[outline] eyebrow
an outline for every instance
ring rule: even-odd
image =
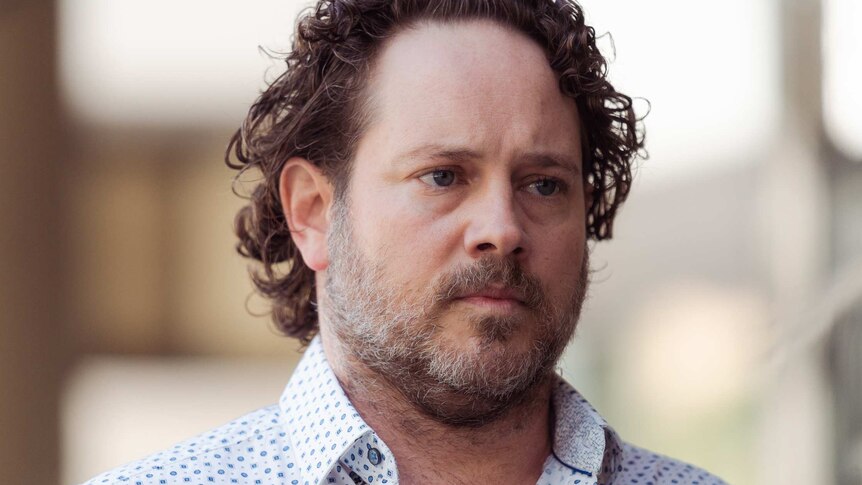
[[[557,167],[571,172],[577,176],[581,176],[581,171],[575,158],[555,153],[539,152],[537,153],[527,153],[517,158],[519,158],[539,167],[548,168]]]
[[[418,159],[444,159],[456,162],[465,162],[481,158],[481,153],[465,148],[448,146],[437,144],[426,144],[411,150],[397,157],[398,164]]]
[[[408,151],[396,158],[397,163],[407,163],[412,160],[423,159],[443,159],[458,163],[462,163],[476,160],[482,158],[481,153],[471,149],[454,146],[448,146],[437,144],[427,144]],[[577,176],[582,175],[577,159],[561,154],[550,152],[527,152],[514,157],[535,166],[546,168],[557,167],[571,172]]]

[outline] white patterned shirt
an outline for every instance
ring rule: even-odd
[[[397,467],[392,452],[364,421],[348,399],[332,371],[318,337],[310,344],[277,404],[250,413],[222,426],[143,459],[104,473],[88,481],[86,485],[125,483],[137,485],[212,484],[369,485],[398,483]],[[621,485],[702,485],[725,484],[722,480],[696,467],[625,443],[585,399],[559,376],[552,395],[555,422],[552,453],[547,459],[537,485],[596,485],[600,474],[610,477],[609,483]]]

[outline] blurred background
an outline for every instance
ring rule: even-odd
[[[612,57],[611,78],[623,92],[649,99],[653,108],[646,122],[651,159],[639,163],[632,195],[618,218],[614,240],[595,245],[592,261],[597,271],[576,338],[560,369],[627,441],[703,466],[734,484],[787,483],[862,484],[862,93],[862,3],[857,0],[727,0],[719,4],[673,0],[582,0],[589,21],[602,36],[601,48]],[[266,315],[267,302],[253,296],[245,261],[233,252],[232,218],[243,201],[231,193],[232,172],[222,162],[226,142],[261,89],[282,69],[258,47],[286,52],[302,1],[126,0],[1,0],[0,5],[0,397],[0,483],[73,484],[276,401],[299,355],[296,342],[276,335]]]

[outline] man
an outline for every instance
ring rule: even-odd
[[[231,143],[235,169],[259,169],[264,178],[237,219],[240,253],[261,261],[263,271],[253,276],[258,289],[273,300],[273,318],[280,329],[309,345],[279,404],[256,412],[167,451],[95,478],[91,483],[126,481],[135,483],[458,484],[723,483],[705,471],[627,444],[553,369],[575,330],[589,280],[587,238],[609,238],[614,214],[628,193],[632,162],[643,144],[630,100],[605,80],[605,64],[579,7],[567,0],[324,0],[300,21],[286,72],[262,94]]]

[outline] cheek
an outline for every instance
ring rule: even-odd
[[[354,198],[355,208],[354,212],[356,236],[362,243],[366,256],[376,261],[381,261],[395,276],[404,273],[411,279],[421,280],[425,272],[432,273],[436,271],[450,259],[453,249],[459,245],[455,216],[440,209],[439,204],[417,202],[416,197],[408,191],[394,188],[356,194]]]
[[[580,271],[584,258],[585,238],[583,229],[573,227],[566,231],[560,228],[532,237],[534,253],[533,264],[531,270],[544,281],[547,289],[562,292],[570,290],[580,276]]]

